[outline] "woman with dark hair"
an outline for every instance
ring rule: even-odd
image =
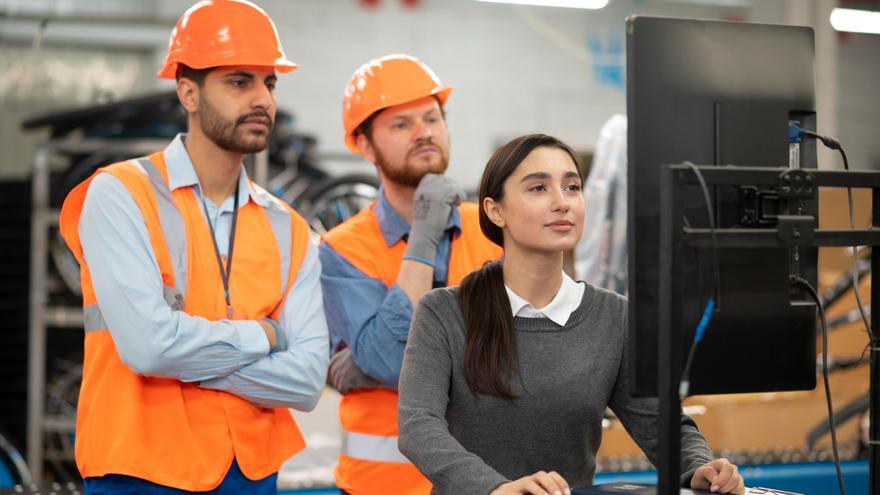
[[[460,288],[436,289],[422,298],[413,318],[399,385],[399,448],[433,483],[435,493],[489,495],[570,493],[569,486],[590,485],[595,471],[595,455],[600,443],[602,414],[610,406],[649,458],[655,461],[657,444],[657,399],[630,398],[627,388],[627,300],[612,292],[574,281],[562,272],[563,254],[577,243],[582,233],[584,206],[576,155],[569,146],[550,136],[537,134],[516,138],[497,150],[487,164],[480,183],[480,226],[486,237],[505,249],[503,261],[488,263],[465,278]],[[724,493],[744,493],[743,481],[735,466],[724,459],[712,460],[707,444],[690,418],[682,414],[682,485]]]

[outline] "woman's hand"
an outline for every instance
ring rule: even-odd
[[[745,490],[744,481],[736,466],[723,457],[712,461],[700,467],[695,471],[691,481],[691,488],[697,489],[708,490],[718,493],[727,493],[740,495],[744,495]]]
[[[491,495],[570,495],[571,492],[568,484],[559,474],[554,471],[549,473],[542,471],[501,485],[491,492]]]

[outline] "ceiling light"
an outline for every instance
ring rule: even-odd
[[[880,12],[862,10],[838,8],[834,8],[830,16],[830,22],[834,29],[839,31],[876,34],[880,34]]]
[[[478,0],[483,2],[516,4],[521,5],[543,6],[572,8],[591,9],[600,9],[606,6],[609,0]]]

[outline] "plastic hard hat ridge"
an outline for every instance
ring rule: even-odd
[[[192,6],[181,16],[170,36],[167,54],[162,68],[157,73],[157,77],[175,79],[179,63],[195,69],[237,65],[274,66],[278,72],[285,73],[296,69],[297,65],[286,58],[281,45],[275,25],[263,9],[246,0],[204,0]]]

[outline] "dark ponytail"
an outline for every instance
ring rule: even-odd
[[[459,295],[459,300],[465,320],[467,330],[464,363],[465,378],[473,395],[483,394],[512,399],[516,398],[510,386],[512,376],[517,375],[519,371],[516,340],[509,300],[505,289],[503,277],[503,266],[501,261],[493,261],[472,272],[462,280]]]
[[[483,267],[474,271],[462,280],[459,292],[459,300],[466,326],[466,344],[464,358],[464,369],[466,382],[474,395],[484,394],[511,399],[517,398],[511,387],[512,378],[519,375],[519,364],[514,323],[509,300],[504,285],[502,261],[487,262]],[[503,230],[491,221],[485,211],[483,202],[487,197],[499,202],[503,199],[504,185],[520,164],[535,148],[542,147],[559,148],[568,153],[575,164],[579,163],[577,156],[569,146],[554,137],[542,134],[532,134],[517,138],[500,147],[489,160],[482,176],[479,188],[479,219],[482,232],[489,240],[504,248]]]

